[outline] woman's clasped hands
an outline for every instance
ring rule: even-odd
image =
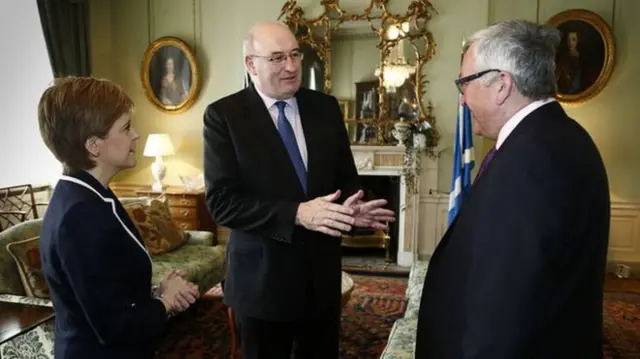
[[[198,286],[186,280],[186,273],[179,270],[172,270],[166,273],[158,289],[157,293],[165,306],[168,313],[182,312],[191,306],[200,296]]]

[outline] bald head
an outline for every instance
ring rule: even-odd
[[[293,96],[300,86],[301,80],[301,63],[302,57],[295,36],[287,26],[278,22],[262,22],[253,26],[249,31],[243,45],[243,51],[246,70],[250,75],[254,84],[261,92],[270,97],[278,99],[285,99]]]
[[[244,56],[255,54],[264,55],[260,52],[263,48],[268,47],[274,43],[281,42],[288,40],[297,44],[295,37],[287,26],[279,22],[261,22],[254,25],[249,31],[243,43],[243,52]]]

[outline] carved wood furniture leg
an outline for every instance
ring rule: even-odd
[[[390,236],[386,234],[385,235],[384,239],[385,257],[385,264],[388,264],[392,262],[391,258],[390,247]]]
[[[237,357],[238,342],[237,339],[235,315],[233,310],[230,306],[228,309],[228,320],[230,332],[231,340],[230,339],[231,351],[230,358],[232,359],[236,359]]]

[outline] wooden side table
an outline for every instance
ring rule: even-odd
[[[185,230],[201,230],[216,233],[216,226],[207,208],[205,201],[204,191],[190,191],[178,186],[169,186],[162,192],[153,191],[149,185],[114,183],[110,187],[115,194],[119,197],[144,197],[157,198],[163,196],[167,199],[173,219],[177,226]]]
[[[15,337],[28,331],[46,321],[54,317],[54,311],[52,307],[20,303],[4,302],[0,302],[0,343],[3,343]]]

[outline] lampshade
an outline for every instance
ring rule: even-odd
[[[169,135],[160,133],[161,134],[151,134],[148,136],[143,155],[147,157],[166,156],[174,154],[174,148],[171,142]]]

